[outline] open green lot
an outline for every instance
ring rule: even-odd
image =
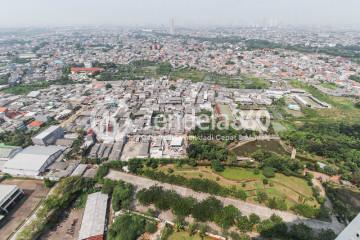
[[[232,121],[234,117],[233,116],[232,112],[229,106],[230,105],[220,104],[218,105],[220,110],[221,114],[225,115],[227,120]]]
[[[255,77],[242,75],[237,75],[233,76],[220,74],[204,71],[193,69],[185,68],[177,69],[173,70],[170,74],[170,78],[173,80],[184,79],[188,79],[194,82],[199,82],[203,81],[210,84],[215,84],[230,88],[253,89],[266,89],[270,86],[269,82],[263,79]]]
[[[221,185],[227,187],[235,187],[246,191],[248,195],[247,201],[252,202],[256,202],[256,195],[257,191],[264,191],[268,194],[269,198],[275,197],[285,199],[286,203],[289,208],[300,202],[299,199],[306,199],[307,204],[318,207],[319,205],[312,195],[313,191],[304,179],[291,176],[286,176],[277,172],[274,178],[269,178],[269,184],[264,184],[262,180],[266,178],[261,172],[256,174],[254,170],[255,169],[235,167],[226,167],[224,171],[219,173],[215,172],[209,167],[201,166],[196,167],[186,166],[178,167],[174,165],[167,165],[159,168],[160,171],[167,172],[170,167],[174,171],[172,174],[180,175],[187,178],[201,178],[215,181]]]

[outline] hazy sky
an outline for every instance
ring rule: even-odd
[[[347,25],[360,26],[360,0],[0,0],[0,27],[29,26],[97,25],[168,25],[170,18],[174,17],[176,25],[186,26],[201,25],[238,25],[259,24],[270,21],[295,25],[336,25],[340,26]]]

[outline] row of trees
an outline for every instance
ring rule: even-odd
[[[157,229],[156,222],[152,221],[136,215],[126,214],[118,217],[115,221],[111,226],[108,233],[108,240],[135,240],[139,238],[144,232],[155,233]]]
[[[213,221],[224,229],[227,229],[236,224],[241,214],[238,209],[231,205],[224,207],[220,201],[213,197],[208,198],[200,202],[196,201],[194,198],[188,197],[183,197],[172,191],[165,191],[160,187],[154,186],[149,189],[144,189],[138,192],[137,197],[140,203],[146,206],[154,204],[156,208],[162,211],[171,210],[175,215],[181,219],[185,218],[187,216],[192,215],[197,220],[201,222]],[[260,221],[259,217],[254,214],[251,219],[257,219],[252,224],[258,223]],[[252,230],[241,226],[245,233],[246,231]],[[243,224],[243,219],[239,221]]]
[[[227,160],[228,156],[229,156],[229,152],[225,147],[217,145],[218,144],[209,141],[205,142],[206,141],[201,141],[197,140],[199,141],[192,141],[189,146],[187,150],[189,158],[192,158],[198,160],[216,160],[223,161]]]
[[[108,179],[103,179],[102,193],[110,194],[112,197],[112,206],[114,211],[118,211],[121,209],[130,209],[134,190],[132,185],[121,181],[115,181]]]
[[[168,174],[160,171],[153,170],[150,168],[157,168],[160,161],[156,159],[131,159],[128,164],[130,171],[136,174],[140,174],[151,179],[162,182],[183,186],[191,189],[195,191],[208,193],[221,196],[231,196],[242,200],[246,200],[248,196],[247,192],[241,189],[234,187],[229,188],[222,186],[215,181],[207,179],[197,178],[188,178],[178,175],[173,175],[171,169],[170,169]],[[309,218],[318,217],[327,220],[328,211],[326,209],[316,208],[305,203],[306,199],[304,199],[298,204],[292,210],[299,214]],[[270,198],[265,191],[258,191],[256,198],[259,203],[263,203],[270,208],[275,209],[282,210],[284,211],[289,209],[285,199],[276,197]],[[266,179],[263,180],[264,185],[271,184],[268,179],[274,177],[276,169],[270,166],[277,166],[276,164],[272,164],[272,157],[266,160],[269,166],[263,167],[262,172]],[[219,160],[214,160],[211,162],[212,168],[216,171],[220,171],[224,169],[224,167]],[[260,169],[254,169],[255,174],[260,174]],[[293,173],[290,169],[288,174],[299,175],[299,173]],[[283,170],[282,168],[278,167],[278,169]],[[255,154],[259,155],[259,151]],[[311,179],[307,182],[311,183]],[[267,155],[266,153],[260,155]],[[285,164],[290,162],[286,161]],[[269,156],[272,156],[271,152]]]
[[[295,160],[291,159],[287,156],[280,155],[273,152],[268,151],[260,149],[255,152],[251,155],[251,157],[258,161],[261,165],[263,172],[266,177],[271,177],[275,176],[273,171],[277,171],[289,176],[290,175],[300,176],[304,168],[304,164],[297,160]]]
[[[192,198],[188,197],[183,197],[172,191],[165,191],[160,187],[154,186],[149,189],[144,189],[138,192],[137,197],[140,203],[146,206],[154,204],[156,208],[162,211],[170,210],[177,216],[176,225],[184,225],[184,218],[190,215],[196,220],[200,222],[214,222],[225,231],[235,226],[240,232],[245,233],[255,231],[259,232],[263,237],[272,238],[274,237],[279,238],[301,240],[315,239],[318,240],[328,240],[335,239],[336,235],[331,230],[321,231],[318,235],[310,228],[303,224],[294,225],[290,230],[281,218],[275,215],[271,216],[271,218],[261,221],[260,217],[255,214],[251,214],[250,216],[245,216],[235,207],[231,205],[225,206],[218,200],[214,197],[210,197],[204,200],[199,202]],[[197,224],[190,224],[188,228],[190,233],[190,235]],[[241,239],[238,234],[234,233],[230,234],[233,239]]]
[[[143,175],[154,180],[162,182],[184,186],[198,192],[203,192],[221,196],[233,196],[242,200],[246,200],[247,196],[246,192],[240,189],[224,187],[214,181],[208,179],[192,178],[186,178],[182,176],[176,175],[170,175],[160,172],[149,170],[144,170]]]
[[[83,193],[90,191],[94,188],[94,181],[92,180],[79,177],[67,177],[69,178],[62,179],[49,197],[46,198],[40,207],[36,214],[36,218],[29,224],[23,228],[23,229],[18,235],[16,239],[19,240],[29,240],[36,239],[48,228],[57,223],[60,219],[64,211],[70,207],[77,197]]]

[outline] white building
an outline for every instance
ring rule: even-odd
[[[181,147],[183,144],[183,137],[179,136],[175,136],[171,138],[171,141],[170,146],[173,147]]]
[[[11,175],[30,176],[38,176],[42,173],[46,171],[46,168],[56,160],[60,156],[64,149],[63,147],[53,146],[29,146],[14,156],[13,158],[6,162],[3,168],[3,172],[7,173]]]
[[[20,147],[12,146],[8,146],[0,145],[0,170],[2,170],[5,163],[15,156],[16,154],[22,150],[22,148]]]

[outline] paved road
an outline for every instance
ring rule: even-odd
[[[236,199],[216,196],[216,198],[223,202],[224,205],[229,205],[231,204],[238,208],[244,215],[249,215],[252,213],[259,215],[263,219],[267,219],[273,214],[280,216],[283,220],[289,224],[301,223],[302,222],[314,229],[332,229],[336,234],[343,230],[343,226],[337,223],[330,223],[311,219],[307,219],[303,217],[287,212],[280,211],[271,209],[266,207],[246,202]],[[111,170],[106,177],[113,180],[121,180],[132,184],[138,187],[138,189],[149,188],[155,185],[160,186],[167,190],[172,190],[176,192],[182,196],[192,197],[200,201],[207,198],[212,195],[206,193],[196,192],[190,189],[184,187],[163,183],[142,177],[137,176],[122,172]]]

